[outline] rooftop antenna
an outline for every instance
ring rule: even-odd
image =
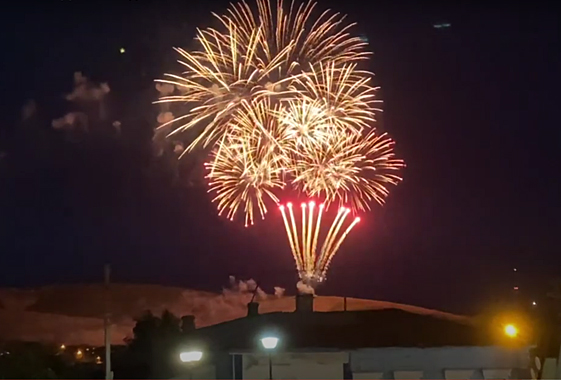
[[[250,303],[253,303],[255,299],[257,292],[257,291],[259,288],[259,284],[260,283],[256,282],[255,290],[254,288],[252,292],[253,293],[252,297],[250,301]]]

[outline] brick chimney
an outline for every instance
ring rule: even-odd
[[[312,294],[297,294],[296,297],[296,312],[313,312],[313,301],[314,295]]]
[[[257,302],[252,301],[247,304],[247,308],[248,310],[247,315],[248,317],[255,316],[259,315],[259,303]]]
[[[181,316],[181,328],[182,332],[187,333],[191,332],[195,330],[195,317],[196,316],[192,315]]]

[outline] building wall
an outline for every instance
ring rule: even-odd
[[[510,349],[499,347],[445,347],[441,348],[377,348],[335,353],[285,353],[272,355],[273,379],[341,379],[345,378],[364,379],[493,379],[530,378],[528,348]],[[242,354],[242,379],[260,379],[269,378],[269,367],[268,356],[263,354]],[[352,375],[343,373],[347,362]]]
[[[273,378],[278,379],[344,379],[343,373],[344,363],[348,362],[348,354],[344,352],[338,352],[336,353],[287,353],[271,355]],[[243,379],[269,379],[269,359],[268,355],[258,354],[243,354]]]
[[[211,364],[207,364],[205,365],[198,366],[193,368],[189,377],[193,379],[208,380],[215,379],[217,378],[217,374],[216,367]]]
[[[499,347],[445,347],[441,348],[380,348],[364,349],[347,352],[303,353],[280,353],[271,356],[274,379],[342,379],[346,378],[361,379],[524,379],[530,379],[528,348],[510,349]],[[200,379],[245,379],[269,379],[269,357],[265,354],[240,354],[241,360],[235,361],[231,355],[216,356],[213,364],[209,363],[192,368],[188,377]],[[349,369],[347,374],[344,369],[346,364]]]
[[[530,378],[529,365],[529,348],[512,349],[501,347],[443,347],[439,348],[376,348],[359,350],[351,352],[350,365],[354,378],[369,378],[390,379],[394,378],[407,379],[473,379]]]

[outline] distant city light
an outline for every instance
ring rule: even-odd
[[[532,306],[537,306],[537,305],[536,301],[532,301]]]
[[[65,344],[61,344],[60,346],[60,350],[65,350],[66,348]]]
[[[515,290],[519,290],[519,287],[518,286],[514,286],[513,289]]]
[[[83,354],[82,350],[78,349],[76,352],[75,356],[77,357],[75,358],[79,360],[83,358]]]
[[[120,53],[123,54],[125,53],[125,49],[123,48],[124,47],[120,48]]]
[[[436,23],[438,24],[433,24],[433,27],[437,29],[448,28],[452,25],[449,23]]]
[[[513,268],[513,271],[516,272],[517,272],[517,268]]]

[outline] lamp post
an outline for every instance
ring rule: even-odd
[[[192,370],[191,366],[195,363],[199,362],[202,359],[203,353],[202,351],[198,351],[194,350],[195,351],[189,351],[181,352],[180,355],[180,359],[183,363],[187,363],[189,371],[189,379],[192,379]]]
[[[272,336],[268,336],[261,339],[262,346],[268,351],[269,371],[269,379],[273,380],[272,365],[272,358],[271,354],[273,350],[277,347],[279,340],[279,338]]]

